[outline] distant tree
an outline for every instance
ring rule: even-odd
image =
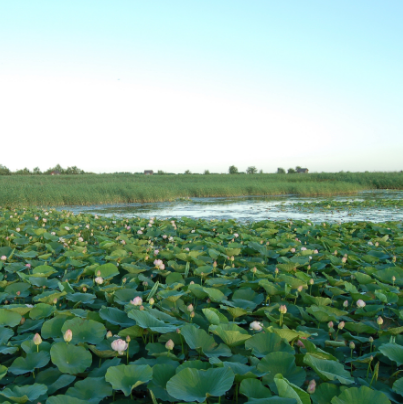
[[[295,169],[297,172],[303,168],[300,166],[296,166],[296,169]]]
[[[277,170],[277,174],[286,174],[286,172],[284,168],[278,168]]]
[[[191,174],[191,171],[189,170],[187,170],[183,173],[188,175]]]
[[[205,170],[204,173],[204,175],[206,175],[210,174],[210,171],[209,170]]]
[[[288,170],[288,174],[295,174],[296,172],[296,170],[292,168],[289,168]]]
[[[233,165],[229,167],[229,174],[237,174],[238,172],[238,168]]]
[[[157,173],[158,175],[162,175],[166,173],[162,170],[158,170]]]
[[[263,170],[261,170],[263,169],[259,170],[259,174],[263,174]]]
[[[248,167],[246,171],[248,175],[249,174],[256,174],[257,172],[257,170],[255,166],[251,166],[249,167]]]
[[[10,175],[11,173],[11,171],[5,166],[0,164],[0,175]]]
[[[31,173],[29,169],[28,168],[24,168],[24,169],[17,170],[15,173],[15,174],[20,175],[30,175]]]
[[[42,174],[42,173],[39,167],[35,167],[33,170],[33,174],[40,175],[38,174]]]

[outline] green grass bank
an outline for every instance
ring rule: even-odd
[[[27,175],[0,176],[0,206],[48,206],[126,203],[167,201],[182,197],[218,197],[252,195],[280,195],[291,194],[303,196],[329,196],[341,194],[353,194],[362,190],[381,189],[403,189],[403,172],[380,173],[331,173],[309,174],[259,174],[253,175],[239,174],[235,175],[221,174],[199,175],[154,175],[150,176],[125,174],[117,174],[45,176]]]

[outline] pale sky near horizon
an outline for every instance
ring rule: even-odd
[[[101,172],[157,170],[183,172],[188,169],[194,172],[227,172],[230,165],[236,165],[241,172],[252,165],[266,172],[275,172],[278,167],[307,166],[311,171],[395,171],[403,169],[403,0],[330,0],[256,0],[249,2],[242,0],[155,0],[151,1],[129,0],[103,1],[0,0],[0,163],[14,170],[39,166],[43,171],[60,163],[63,167],[75,165],[87,171]]]

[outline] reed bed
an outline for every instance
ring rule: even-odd
[[[379,189],[403,189],[403,173],[348,173],[292,174],[280,175],[276,174],[236,175],[221,174],[199,175],[154,175],[150,176],[125,174],[98,174],[49,176],[41,175],[24,175],[0,176],[0,206],[49,206],[105,204],[168,201],[178,198],[197,197],[224,197],[250,195],[283,195],[290,194],[311,197],[317,196],[350,195],[364,190]]]

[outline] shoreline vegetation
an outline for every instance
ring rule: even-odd
[[[54,206],[129,203],[141,203],[171,201],[179,198],[198,197],[270,196],[291,194],[306,197],[344,195],[350,195],[366,190],[390,189],[403,190],[403,172],[389,172],[359,173],[341,172],[337,173],[287,174],[220,174],[198,175],[194,174],[168,175],[114,174],[52,175],[8,175],[0,176],[0,206]]]

